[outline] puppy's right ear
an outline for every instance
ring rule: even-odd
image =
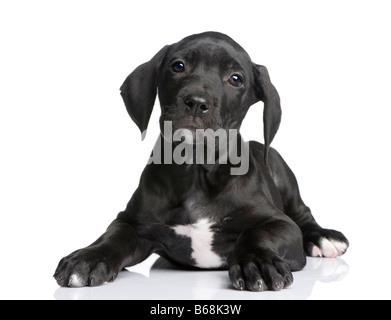
[[[169,47],[170,46],[166,46],[158,52],[150,61],[143,64],[136,68],[126,79],[120,88],[121,94],[127,110],[131,118],[136,124],[140,130],[142,135],[142,139],[144,139],[157,94],[157,82],[161,63]]]

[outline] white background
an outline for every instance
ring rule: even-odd
[[[391,25],[389,1],[279,1],[210,1],[70,1],[0,1],[0,191],[0,299],[148,298],[163,299],[187,298],[246,299],[280,298],[349,299],[390,298],[390,196],[391,164],[390,141]],[[75,289],[59,289],[52,276],[60,258],[93,242],[124,207],[138,184],[139,178],[157,136],[158,105],[153,115],[146,140],[142,142],[137,128],[128,116],[119,93],[119,88],[126,76],[140,64],[148,60],[165,45],[176,42],[188,35],[210,30],[226,33],[244,47],[255,62],[266,66],[282,100],[283,120],[273,145],[283,156],[295,173],[304,199],[321,225],[343,231],[352,243],[349,251],[340,259],[310,259],[307,270],[295,274],[295,282],[291,288],[278,293],[249,293],[230,290],[226,272],[206,272],[190,273],[155,269],[149,274],[149,263],[121,274],[116,283],[97,288]],[[243,125],[244,138],[262,141],[262,102],[252,107]]]

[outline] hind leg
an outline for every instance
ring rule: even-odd
[[[270,172],[284,202],[284,213],[290,217],[300,228],[303,234],[304,248],[307,255],[315,257],[336,257],[345,253],[349,245],[347,238],[341,232],[329,229],[322,228],[315,220],[311,212],[310,208],[306,206],[301,198],[297,181],[291,170],[275,149],[270,149]]]

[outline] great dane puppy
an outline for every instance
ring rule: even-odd
[[[314,219],[309,208],[302,201],[295,176],[279,154],[269,146],[279,128],[281,112],[279,95],[271,82],[266,67],[253,63],[246,51],[228,36],[213,31],[187,37],[175,44],[165,46],[149,61],[136,68],[126,79],[121,88],[121,94],[129,114],[144,136],[158,93],[161,109],[160,126],[163,138],[158,140],[153,155],[141,176],[139,185],[124,211],[120,212],[104,234],[88,247],[75,251],[61,260],[54,275],[58,285],[67,287],[96,286],[114,280],[122,269],[140,263],[154,252],[181,265],[204,269],[227,269],[234,289],[255,291],[280,290],[291,285],[293,281],[292,271],[302,270],[306,262],[306,255],[320,257],[336,257],[343,254],[348,247],[348,241],[341,232],[320,227]],[[259,101],[264,101],[264,144],[252,141],[245,144],[238,132],[249,107]],[[202,152],[214,149],[201,144],[209,137],[197,140],[197,131],[207,129],[211,132],[237,133],[228,141],[238,144],[219,151],[212,158],[215,162],[196,162],[208,156]],[[233,171],[242,165],[233,160],[233,154],[238,155],[238,151],[248,163],[243,170]],[[164,134],[167,123],[174,134],[183,129],[181,138],[171,139]],[[190,155],[178,162],[172,156],[182,156],[188,151],[198,151],[202,156]],[[221,162],[221,156],[224,152],[229,155]]]

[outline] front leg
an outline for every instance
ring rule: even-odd
[[[78,250],[63,258],[60,262],[55,272],[54,277],[59,285],[63,287],[97,286],[109,281],[113,281],[124,267],[136,264],[144,260],[147,256],[147,251],[140,243],[133,228],[129,223],[117,218],[111,224],[103,235],[96,241],[88,247]]]
[[[296,271],[301,269],[305,266],[306,260],[302,244],[302,239],[300,229],[292,222],[288,220],[276,220],[260,224],[250,229],[243,231],[236,243],[234,250],[228,259],[229,269],[229,275],[233,285],[237,289],[242,290],[246,288],[251,291],[280,290],[291,285],[293,281],[292,271]]]

